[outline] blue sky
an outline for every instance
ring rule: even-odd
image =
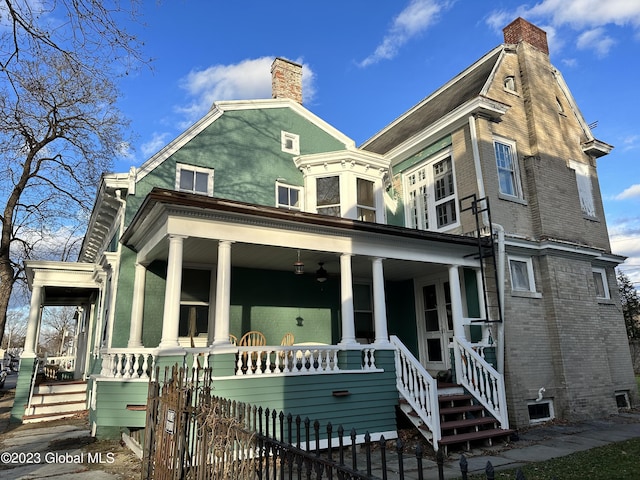
[[[140,165],[206,112],[216,100],[270,98],[270,64],[276,55],[303,63],[304,103],[307,108],[361,144],[376,132],[503,41],[502,29],[519,15],[547,31],[552,63],[562,72],[588,124],[596,122],[595,137],[616,147],[610,154],[598,160],[598,171],[613,251],[630,257],[622,268],[640,286],[640,93],[640,0],[543,0],[526,4],[519,1],[431,0],[403,0],[374,2],[370,0],[301,0],[215,2],[204,0],[143,0],[142,13],[145,26],[135,26],[135,32],[145,44],[144,53],[154,59],[151,70],[143,69],[123,80],[121,109],[132,121],[131,128],[135,138],[130,155],[116,163],[117,172]]]

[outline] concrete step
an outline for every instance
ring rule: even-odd
[[[78,415],[84,415],[88,413],[88,410],[82,410],[78,411],[71,412],[51,413],[44,413],[28,415],[24,415],[22,421],[24,423],[34,423],[51,421],[65,418],[74,417]]]
[[[33,394],[31,401],[31,405],[44,405],[53,403],[57,403],[63,401],[85,401],[87,395],[85,390],[76,392],[62,393]]]
[[[40,384],[35,387],[34,394],[64,393],[73,392],[86,391],[86,381],[78,380],[68,381],[46,382]]]
[[[73,413],[85,410],[86,408],[86,400],[78,401],[66,401],[54,402],[38,405],[32,405],[24,412],[28,415],[64,413]]]

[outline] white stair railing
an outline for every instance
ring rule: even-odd
[[[456,381],[472,394],[500,423],[501,429],[508,429],[509,425],[507,411],[506,396],[503,376],[475,351],[472,344],[466,340],[455,337],[453,342],[456,371]]]
[[[402,397],[408,402],[427,428],[431,431],[433,447],[437,452],[439,441],[441,437],[437,382],[426,370],[415,357],[397,337],[392,335],[389,340],[395,348],[395,353],[397,388]]]

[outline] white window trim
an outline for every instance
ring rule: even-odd
[[[299,135],[284,131],[281,131],[281,148],[283,152],[288,153],[295,155],[300,155],[300,146]],[[288,141],[292,141],[292,146],[289,148],[287,145]]]
[[[555,418],[554,404],[552,399],[544,399],[540,401],[535,401],[527,402],[527,407],[534,405],[543,404],[547,404],[549,408],[549,417],[545,417],[537,419],[529,419],[529,425],[533,425],[546,422],[551,420]]]
[[[520,175],[520,169],[517,152],[516,142],[502,137],[493,136],[493,146],[494,164],[496,169],[499,197],[505,199],[525,200],[524,199]],[[509,146],[511,150],[512,162],[514,169],[514,186],[515,194],[506,193],[501,191],[500,184],[500,176],[495,147],[497,143],[503,144]]]
[[[508,258],[509,275],[510,275],[511,290],[513,294],[524,293],[524,294],[531,293],[537,293],[536,289],[532,258],[528,257],[509,255]],[[514,283],[512,274],[511,263],[513,261],[521,262],[526,264],[528,280],[529,282],[529,290],[522,289],[518,289],[514,288]]]
[[[588,218],[594,219],[597,218],[596,213],[592,179],[590,175],[590,170],[589,165],[579,162],[573,160],[569,160],[569,167],[574,171],[576,178],[576,183],[578,191],[581,210],[583,214]]]
[[[604,292],[604,296],[598,296],[596,288],[596,295],[595,295],[598,300],[611,300],[610,292],[606,270],[603,268],[596,267],[592,267],[593,274],[600,275],[602,280],[603,288]],[[594,287],[595,290],[595,284]]]
[[[423,230],[428,231],[444,232],[460,226],[460,215],[458,197],[458,188],[455,163],[452,150],[447,149],[439,154],[429,158],[425,161],[420,163],[402,174],[404,192],[407,192],[404,199],[405,207],[405,224],[410,228],[417,228],[413,223],[411,212],[410,198],[408,194],[410,188],[409,177],[423,168],[431,167],[436,163],[445,159],[451,156],[451,165],[454,182],[454,191],[453,198],[456,208],[456,221],[439,228],[437,226],[437,216],[435,202],[429,202],[429,210],[428,215],[430,228]],[[435,198],[435,182],[433,176],[432,168],[428,170],[429,179],[427,184],[429,188],[428,196],[432,198]]]
[[[302,186],[294,185],[278,181],[276,181],[275,186],[275,206],[278,208],[293,210],[298,211],[304,211],[304,189]],[[281,204],[278,201],[278,191],[279,187],[298,190],[299,207],[293,207],[289,205]]]
[[[183,169],[195,172],[205,173],[208,175],[207,188],[206,196],[213,196],[214,178],[214,169],[196,166],[186,164],[176,163],[175,191],[180,191],[199,194],[204,195],[204,193],[195,191],[185,190],[180,189],[180,174]]]

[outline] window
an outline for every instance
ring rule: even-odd
[[[593,268],[592,270],[593,278],[595,286],[596,298],[599,299],[610,299],[606,270],[603,268]]]
[[[283,152],[290,153],[296,155],[300,155],[299,137],[298,135],[284,131],[281,131],[281,148]]]
[[[457,200],[452,158],[449,156],[439,161],[431,162],[421,166],[407,175],[406,180],[408,195],[408,204],[407,208],[408,216],[407,223],[410,227],[425,230],[440,230],[453,227],[458,224],[457,211]]]
[[[316,196],[317,213],[339,217],[341,216],[340,199],[340,181],[339,176],[333,176],[329,177],[316,178]]]
[[[357,218],[362,221],[375,222],[376,218],[374,191],[374,182],[360,178],[357,178]]]
[[[210,270],[198,269],[183,269],[182,276],[182,286],[180,306],[179,331],[179,337],[191,337],[206,336],[208,331],[209,301],[211,274]]]
[[[553,404],[552,400],[542,400],[528,403],[528,410],[529,414],[530,424],[533,424],[545,422],[551,420],[555,417],[554,411]]]
[[[495,140],[494,145],[499,181],[499,192],[505,195],[521,198],[522,194],[520,187],[517,160],[515,149],[515,144],[508,142]]]
[[[515,77],[513,76],[506,76],[504,80],[504,88],[509,91],[515,92],[516,91],[515,82]]]
[[[276,206],[279,208],[284,208],[294,210],[301,210],[302,187],[292,186],[284,184],[276,183]]]
[[[509,256],[509,263],[512,291],[528,292],[535,292],[535,285],[532,261],[530,257],[515,257]]]
[[[213,181],[214,171],[211,169],[181,164],[176,164],[176,190],[184,192],[196,193],[211,196],[213,195]]]
[[[596,217],[595,207],[590,173],[589,172],[589,165],[570,160],[569,163],[569,167],[575,171],[577,186],[581,208],[584,215],[591,217]]]
[[[353,295],[355,330],[356,337],[361,342],[365,341],[372,342],[375,338],[373,315],[372,298],[371,286],[368,284],[358,284],[354,283],[353,288]]]

